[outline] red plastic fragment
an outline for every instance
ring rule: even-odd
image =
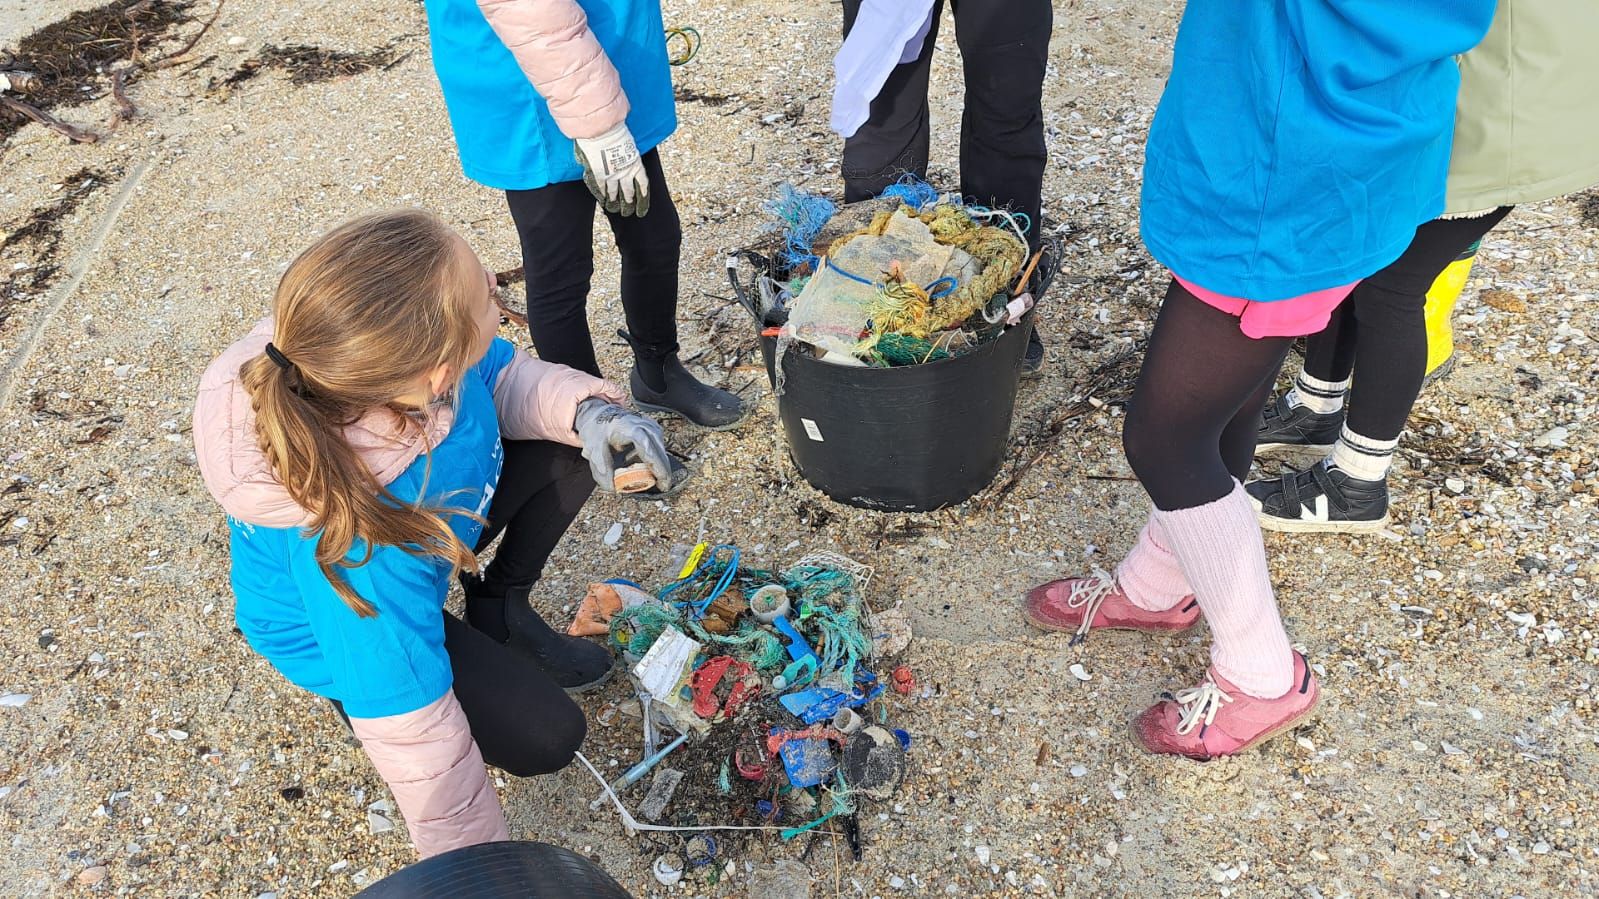
[[[915,687],[915,678],[913,672],[906,666],[899,666],[892,671],[891,676],[892,684],[895,691],[902,695],[909,695]]]

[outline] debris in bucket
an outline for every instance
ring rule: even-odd
[[[919,364],[960,355],[998,336],[1031,308],[1031,297],[1011,287],[1030,275],[1025,234],[1032,225],[1024,215],[967,204],[908,175],[873,202],[845,208],[845,216],[828,200],[784,184],[764,208],[782,231],[782,245],[757,281],[756,313],[762,327],[782,325],[781,338],[807,345],[823,360],[846,365],[885,367]]]
[[[625,803],[633,786],[649,779],[638,807],[639,819],[684,829],[687,835],[659,872],[665,879],[714,876],[731,849],[755,831],[717,831],[712,822],[752,828],[768,827],[788,840],[840,819],[829,829],[848,838],[850,822],[865,802],[889,799],[904,776],[907,754],[889,722],[903,701],[872,668],[893,669],[884,657],[864,595],[873,569],[835,553],[811,553],[779,571],[753,567],[735,545],[696,546],[675,578],[650,595],[622,580],[594,585],[589,594],[609,617],[609,643],[621,654],[638,692],[646,730],[644,758],[611,783]],[[596,620],[580,609],[580,621]],[[665,746],[652,752],[655,738]]]

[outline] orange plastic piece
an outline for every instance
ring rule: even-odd
[[[621,597],[613,585],[604,583],[591,584],[587,593],[581,603],[567,632],[571,636],[596,636],[608,634],[611,619],[619,612],[622,606]]]

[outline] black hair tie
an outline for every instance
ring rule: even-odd
[[[265,347],[265,354],[271,361],[282,369],[288,371],[293,367],[293,363],[277,348],[269,341]]]

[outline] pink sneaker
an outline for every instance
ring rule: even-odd
[[[1200,686],[1170,694],[1132,720],[1130,727],[1134,741],[1150,753],[1180,755],[1201,761],[1241,753],[1283,733],[1305,720],[1319,701],[1320,687],[1302,654],[1294,652],[1294,685],[1286,695],[1270,700],[1255,698],[1242,692],[1212,671]]]
[[[1024,602],[1024,614],[1033,625],[1048,631],[1075,631],[1070,646],[1082,643],[1091,628],[1134,630],[1150,633],[1178,633],[1193,627],[1202,616],[1197,602],[1192,595],[1179,601],[1172,609],[1158,612],[1146,610],[1133,604],[1111,575],[1097,569],[1091,576],[1056,580],[1035,588],[1028,593]]]

